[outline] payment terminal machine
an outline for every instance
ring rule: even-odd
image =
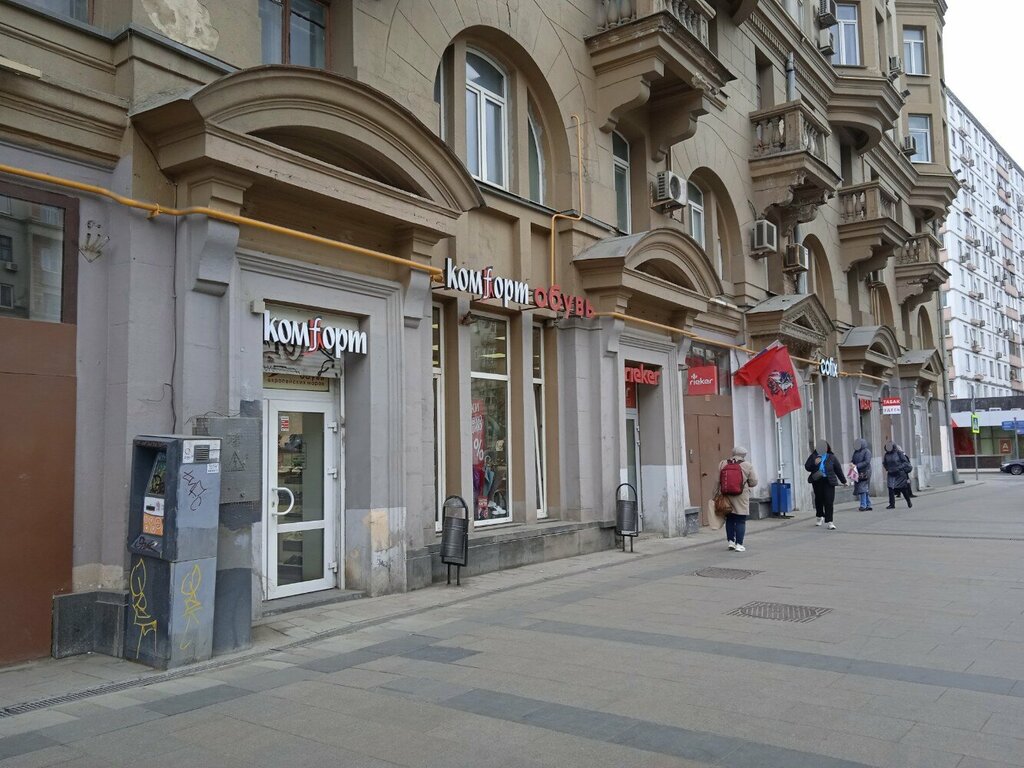
[[[203,660],[211,657],[220,487],[220,439],[154,435],[134,438],[128,530],[129,571],[124,650],[125,658],[163,669]]]

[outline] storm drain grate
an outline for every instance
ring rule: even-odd
[[[805,623],[816,619],[833,609],[829,608],[795,605],[760,601],[750,603],[728,613],[730,615],[790,622]]]
[[[709,567],[695,571],[692,575],[710,578],[741,580],[762,573],[762,571],[730,568]]]

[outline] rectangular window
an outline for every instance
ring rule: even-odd
[[[321,68],[326,67],[328,5],[320,0],[259,0],[259,14],[261,23],[262,61],[267,64],[285,64]]]
[[[507,137],[505,132],[507,89],[507,79],[505,73],[493,62],[481,54],[469,51],[466,55],[466,119],[468,166],[472,174],[479,179],[503,188],[506,184]]]
[[[434,472],[436,499],[435,528],[438,532],[441,528],[443,510],[442,506],[445,494],[444,410],[444,384],[443,373],[444,353],[442,307],[435,305],[432,309],[432,382],[433,411],[434,461]]]
[[[910,158],[915,163],[932,163],[931,126],[931,117],[927,115],[910,115],[908,123],[910,135],[916,139],[916,153]]]
[[[629,146],[624,137],[617,133],[613,133],[613,163],[616,206],[616,223],[619,230],[624,233],[630,233],[631,212],[630,207],[630,185],[629,181],[630,171]]]
[[[925,29],[918,27],[904,27],[904,64],[905,72],[909,75],[922,75],[926,73],[925,66]]]
[[[470,327],[471,426],[472,448],[473,507],[474,519],[478,526],[511,520],[508,497],[510,485],[509,478],[509,413],[508,322],[501,318],[477,315]]]
[[[853,4],[837,4],[837,11],[838,24],[835,35],[835,52],[833,56],[833,64],[839,66],[860,66],[860,46],[859,35],[858,6]]]
[[[64,312],[62,306],[67,286],[74,286],[75,274],[64,274],[74,270],[74,262],[66,266],[65,257],[71,244],[66,242],[65,231],[77,230],[77,209],[71,208],[70,198],[65,208],[46,203],[64,200],[58,196],[25,190],[25,198],[0,194],[0,261],[0,279],[6,286],[7,297],[0,307],[0,315],[26,319],[61,323]],[[73,307],[69,306],[68,322],[73,322]],[[27,199],[36,194],[38,199]]]
[[[28,4],[79,21],[87,23],[90,21],[89,14],[89,0],[28,0]]]
[[[536,478],[536,506],[538,519],[548,517],[546,501],[546,463],[545,440],[544,375],[544,358],[543,329],[538,325],[533,325],[533,389],[535,418],[533,434]]]
[[[0,283],[0,309],[14,309],[14,287],[12,284],[4,283]]]

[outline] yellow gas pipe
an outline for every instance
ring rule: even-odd
[[[416,262],[389,254],[273,224],[205,207],[191,207],[182,209],[166,208],[159,205],[126,197],[102,187],[3,164],[0,164],[0,173],[9,174],[104,197],[127,207],[147,211],[150,219],[160,215],[178,216],[203,215],[209,218],[259,229],[361,255],[427,273],[437,279],[444,273],[440,268]]]

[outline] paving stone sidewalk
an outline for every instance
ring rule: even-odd
[[[706,533],[684,540],[643,539],[634,555],[613,551],[468,579],[462,588],[441,588],[290,613],[261,627],[253,651],[178,674],[145,673],[136,665],[98,657],[46,662],[0,673],[0,707],[123,681],[129,687],[0,718],[0,766],[232,765],[457,766],[696,766],[837,768],[859,766],[1024,766],[1019,724],[1024,721],[1024,566],[1018,553],[1024,534],[1018,483],[998,477],[977,485],[921,494],[913,510],[860,512],[840,505],[835,533],[815,527],[810,519],[750,522],[747,554],[726,552],[722,535]]]

